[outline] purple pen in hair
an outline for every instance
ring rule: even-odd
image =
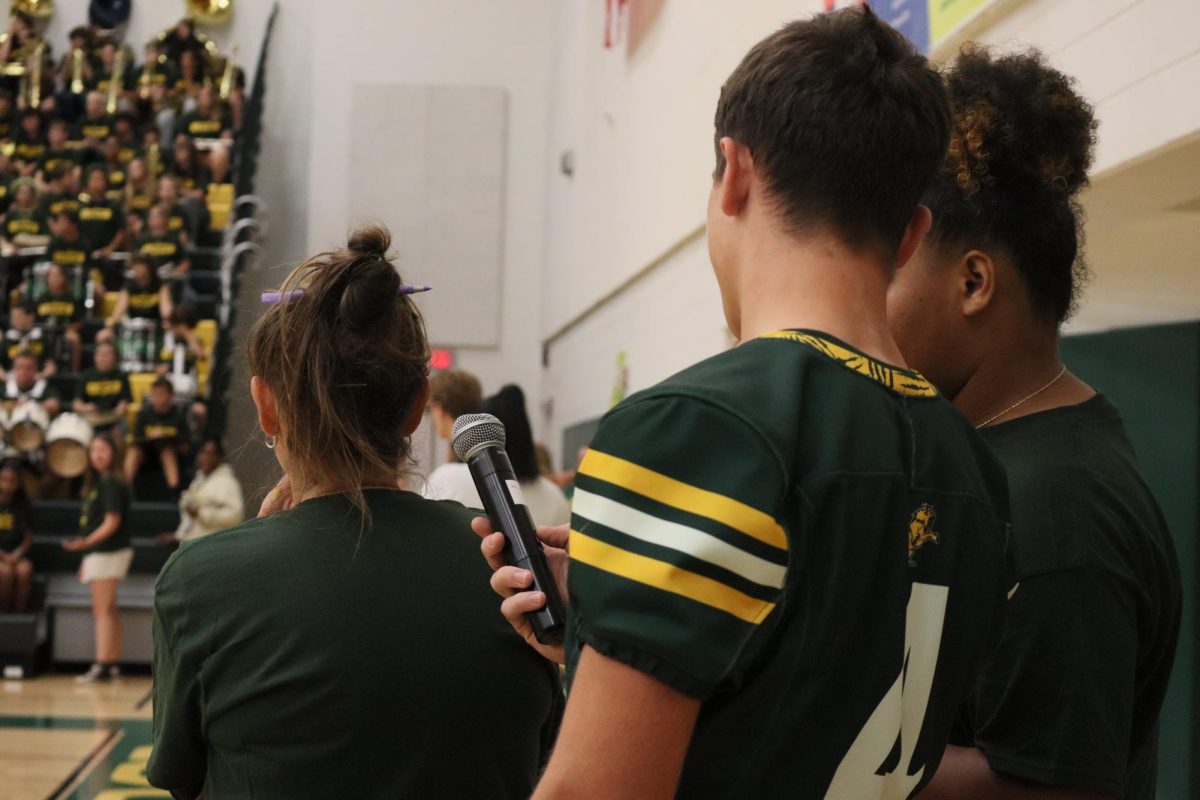
[[[291,302],[303,296],[304,291],[301,287],[292,290],[282,291],[267,291],[261,293],[260,299],[263,304],[275,304],[283,302]],[[406,295],[430,291],[433,287],[408,284],[402,284],[399,289],[399,294]]]

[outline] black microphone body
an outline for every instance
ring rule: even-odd
[[[500,443],[478,447],[467,459],[467,464],[484,507],[494,529],[503,533],[506,540],[503,556],[509,565],[530,571],[534,577],[530,589],[544,592],[546,604],[537,611],[527,614],[538,642],[547,645],[562,644],[565,628],[565,613],[563,603],[528,508],[524,505],[520,487],[507,454]]]

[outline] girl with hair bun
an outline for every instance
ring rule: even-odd
[[[319,254],[294,271],[249,336],[247,355],[260,425],[286,477],[266,503],[266,517],[182,545],[158,576],[155,604],[155,746],[147,770],[149,781],[179,797],[528,797],[554,730],[561,696],[555,669],[530,650],[496,611],[470,528],[473,514],[455,503],[431,501],[395,488],[410,459],[410,440],[428,400],[428,345],[421,315],[388,257],[388,232],[373,226],[356,232],[343,250]]]
[[[1059,328],[1075,308],[1086,271],[1082,255],[1082,215],[1076,197],[1087,184],[1097,129],[1091,106],[1037,52],[1003,55],[969,47],[946,76],[953,112],[951,143],[944,167],[922,201],[933,212],[933,227],[915,257],[898,271],[887,301],[895,337],[906,359],[944,392],[983,434],[1008,470],[1018,585],[1008,603],[1007,628],[970,694],[957,734],[924,798],[1155,797],[1157,727],[1180,629],[1181,577],[1172,540],[1154,497],[1143,481],[1119,413],[1109,400],[1068,371],[1059,356]]]

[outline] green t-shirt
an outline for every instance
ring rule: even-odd
[[[76,123],[73,136],[75,140],[80,141],[90,138],[102,143],[106,139],[113,133],[113,117],[103,113],[98,119],[82,118]]]
[[[35,236],[43,236],[49,233],[42,213],[38,209],[22,210],[11,207],[4,218],[4,237],[12,239],[21,234]]]
[[[90,261],[92,248],[90,242],[81,236],[72,242],[68,242],[62,238],[55,236],[50,242],[47,249],[46,258],[53,263],[68,268],[87,265]],[[68,276],[72,275],[69,270]]]
[[[232,119],[228,112],[212,114],[208,116],[201,115],[197,110],[184,115],[178,123],[177,130],[184,132],[192,138],[218,138],[222,131],[232,129]]]
[[[1135,800],[1155,798],[1158,718],[1169,678],[1180,624],[1181,578],[1172,539],[1157,503],[1141,476],[1118,410],[1101,394],[1084,403],[1031,415],[985,429],[984,435],[1008,471],[1020,585],[1008,605],[1007,626],[1002,641],[981,672],[954,740],[982,748],[993,770],[1039,784],[1101,792]]]
[[[43,366],[46,358],[55,356],[57,352],[55,336],[51,330],[35,327],[29,331],[23,332],[13,328],[6,331],[3,342],[0,346],[0,365],[6,370],[11,369],[16,355],[23,350],[27,350],[37,357],[39,369]]]
[[[77,214],[80,204],[77,194],[70,192],[50,192],[42,196],[39,207],[39,211],[42,216],[43,220],[49,220],[60,213]]]
[[[114,534],[92,547],[88,552],[110,552],[130,547],[130,538],[127,525],[130,496],[128,487],[114,475],[107,474],[101,476],[94,487],[84,498],[80,523],[80,535],[86,537],[99,528],[104,521],[105,515],[109,513],[118,513],[121,517],[121,524]]]
[[[64,294],[46,294],[38,303],[36,309],[36,317],[41,323],[56,325],[64,325],[81,320],[83,316],[83,304],[76,298],[69,288]]]
[[[80,195],[79,226],[81,237],[98,248],[108,246],[119,232],[125,227],[126,222],[124,213],[119,203],[102,198],[92,198],[87,195]]]
[[[536,781],[540,759],[552,741],[561,692],[555,669],[531,650],[502,619],[469,523],[473,515],[456,503],[426,500],[408,492],[367,490],[371,524],[364,527],[345,495],[312,499],[291,510],[183,544],[162,570],[156,583],[154,622],[154,748],[145,774],[151,783],[185,797],[373,798],[528,798]]]
[[[703,702],[681,777],[678,797],[796,798],[879,797],[886,779],[908,796],[929,781],[939,763],[955,716],[984,656],[998,636],[1012,568],[1007,563],[1007,498],[1003,471],[966,419],[918,374],[887,366],[821,333],[779,331],[715,356],[620,404],[605,416],[577,473],[570,539],[568,667],[573,673],[583,643]]]
[[[20,547],[26,532],[32,529],[32,514],[28,506],[22,506],[11,503],[0,503],[0,551],[11,553]]]
[[[129,298],[127,314],[130,318],[152,319],[157,320],[161,319],[160,298],[162,283],[156,274],[152,273],[150,284],[145,286],[140,285],[131,278],[127,280],[124,288]]]
[[[132,441],[137,442],[153,441],[163,443],[177,442],[183,438],[187,430],[184,408],[174,404],[164,413],[158,413],[148,399],[138,411],[131,437]]]
[[[140,236],[136,242],[134,251],[149,258],[155,268],[168,263],[175,263],[185,257],[178,232],[169,231],[160,237],[148,232]]]
[[[85,402],[95,404],[100,411],[108,412],[116,408],[120,402],[132,402],[131,391],[127,375],[118,369],[103,373],[93,368],[80,376],[77,396]]]
[[[74,168],[79,162],[79,150],[65,149],[47,149],[42,155],[39,161],[39,169],[49,176],[52,172]]]

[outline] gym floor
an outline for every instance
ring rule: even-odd
[[[143,774],[151,747],[150,677],[146,676],[125,676],[104,684],[76,685],[73,674],[14,681],[0,681],[0,800],[125,800],[170,796],[165,792],[150,788]]]

